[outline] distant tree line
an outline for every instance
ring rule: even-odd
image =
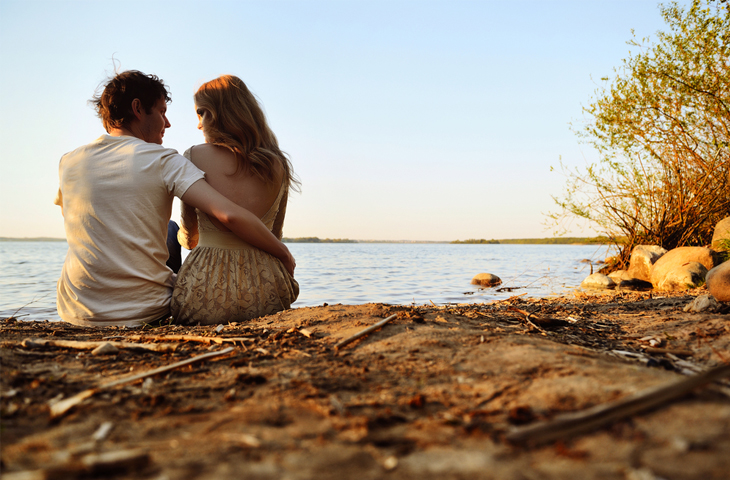
[[[462,241],[458,240],[451,242],[453,244],[594,244],[598,245],[603,244],[612,244],[616,241],[605,236],[600,236],[596,237],[560,237],[529,239],[501,239],[503,240],[470,239]]]
[[[301,237],[291,238],[285,237],[281,240],[286,243],[359,243],[355,240],[347,239],[339,239],[341,238],[333,239],[328,238],[322,239],[315,237]]]
[[[47,237],[0,237],[0,242],[61,242],[65,242],[66,240],[65,238]]]
[[[468,239],[463,241],[459,240],[456,240],[449,243],[456,244],[498,244],[501,242],[500,241],[492,239],[493,240],[479,239]]]

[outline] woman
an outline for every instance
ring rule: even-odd
[[[199,121],[198,128],[203,131],[206,143],[192,147],[183,154],[206,174],[206,181],[230,200],[256,214],[277,238],[281,238],[289,188],[298,186],[288,159],[278,146],[277,139],[268,126],[262,109],[243,81],[234,76],[225,75],[202,85],[194,96]],[[177,323],[192,324],[214,324],[246,320],[288,309],[298,296],[299,286],[277,258],[242,241],[217,221],[182,203],[182,223],[178,238],[184,247],[193,250],[180,269],[173,293],[171,309]]]

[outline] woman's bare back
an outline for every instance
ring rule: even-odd
[[[240,163],[235,154],[226,148],[209,144],[203,144],[192,147],[190,153],[191,161],[206,174],[206,181],[216,190],[230,200],[261,218],[267,213],[277,198],[281,185],[285,169],[280,165],[276,165],[274,169],[275,175],[273,183],[266,183],[249,169],[241,168]],[[220,229],[224,231],[229,230],[215,219],[211,218],[212,222]]]

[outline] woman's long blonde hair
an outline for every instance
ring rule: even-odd
[[[298,189],[299,182],[294,175],[292,165],[286,154],[279,149],[277,138],[269,127],[262,109],[254,96],[240,78],[232,75],[223,75],[202,85],[194,95],[194,99],[198,113],[202,118],[202,123],[208,143],[228,148],[236,155],[244,169],[251,169],[252,173],[267,183],[273,183],[275,179],[275,165],[280,164],[284,169],[284,180],[288,188]]]

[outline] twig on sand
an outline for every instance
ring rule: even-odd
[[[135,449],[133,450],[119,450],[100,453],[93,452],[78,456],[68,451],[57,452],[55,456],[58,460],[42,469],[11,472],[3,472],[3,480],[45,480],[52,479],[107,478],[111,475],[117,476],[126,473],[136,473],[151,462],[150,453],[142,450]]]
[[[51,415],[51,419],[57,418],[63,415],[76,405],[100,391],[108,389],[122,384],[131,382],[175,369],[187,365],[211,358],[229,353],[235,349],[232,346],[219,351],[207,353],[165,366],[127,377],[121,378],[99,386],[98,387],[85,390],[73,396],[49,405]]]
[[[521,294],[508,297],[508,298],[491,302],[493,304],[504,303],[509,302],[523,296],[527,295],[527,292]]]
[[[359,332],[352,336],[337,343],[334,347],[337,350],[362,337],[380,328],[398,316],[394,314]]]
[[[157,352],[171,352],[177,350],[178,344],[133,343],[125,342],[90,341],[57,340],[41,339],[26,339],[20,344],[27,348],[37,348],[48,347],[67,348],[79,350],[92,350],[108,344],[120,349],[124,349],[141,350]]]
[[[525,316],[525,321],[530,325],[539,331],[544,335],[546,335],[546,332],[539,326],[535,323],[533,323],[530,319],[531,314],[529,312],[510,306],[508,310],[517,312]]]
[[[687,394],[694,389],[730,375],[730,365],[724,365],[710,370],[702,374],[665,385],[634,394],[617,401],[593,407],[581,412],[577,412],[561,415],[552,420],[517,428],[505,436],[507,440],[514,443],[522,443],[539,444],[587,432],[617,420],[625,418],[648,409],[656,407]]]
[[[569,321],[551,318],[545,318],[538,316],[534,314],[518,308],[511,306],[507,308],[508,310],[517,312],[525,316],[526,321],[539,330],[543,330],[539,327],[562,326],[571,325]]]
[[[232,337],[224,338],[226,337],[209,336],[187,335],[129,335],[125,337],[134,340],[144,340],[167,341],[186,341],[206,343],[208,344],[213,343],[219,344],[240,342],[242,343],[246,341],[252,342],[254,339],[247,337]]]
[[[644,347],[643,349],[646,353],[669,354],[667,353],[674,355],[682,357],[683,356],[693,356],[694,354],[693,350],[683,349],[672,349],[668,348],[648,347]]]

